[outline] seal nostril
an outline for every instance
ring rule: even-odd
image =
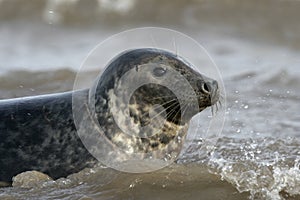
[[[210,94],[210,90],[208,84],[207,83],[203,83],[201,87],[202,91],[207,94]]]

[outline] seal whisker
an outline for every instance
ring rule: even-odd
[[[172,99],[174,100],[171,100],[160,105],[161,106],[167,105],[167,104],[171,103],[171,105],[170,105],[165,109],[159,113],[159,114],[163,112],[165,110],[171,107],[177,103],[177,101],[172,103],[171,102],[177,99]],[[150,113],[147,112],[145,113],[140,117],[142,118],[146,116],[146,115]]]
[[[172,40],[173,38],[173,45],[175,49],[175,53],[177,57],[178,55],[178,50],[175,37],[173,36]]]
[[[176,105],[177,102],[175,102],[173,103],[165,109],[164,109],[160,112],[155,115],[156,116],[151,117],[151,121],[152,120],[157,117],[167,109],[172,107],[172,106]]]
[[[185,108],[187,108],[187,104],[182,105],[182,109],[181,107],[179,103],[179,105],[180,107],[172,119],[171,122],[174,123],[178,114],[180,114],[178,113],[182,111],[181,110]]]
[[[223,94],[220,93],[219,96],[219,101],[221,101],[225,99]]]
[[[221,109],[223,105],[222,106],[222,101],[220,99],[218,102],[220,106]]]
[[[175,121],[177,117],[177,116],[181,111],[181,109],[179,108],[175,114],[171,121],[173,123],[175,123]],[[178,106],[180,107],[180,105]]]
[[[186,105],[182,113],[182,115],[183,117],[187,109],[190,105],[189,103],[186,103]]]
[[[175,107],[169,112],[167,116],[169,117],[170,116],[175,112],[180,105],[179,102],[176,106],[175,104]]]
[[[222,101],[220,100],[218,101],[219,105],[220,110],[223,106]]]
[[[168,101],[163,103],[164,104],[158,104],[162,106],[166,105],[171,102],[176,101],[178,100],[174,98],[175,99],[172,99]]]
[[[174,97],[174,95],[164,95],[166,96],[162,96],[153,98],[149,98],[149,100],[161,99],[169,97]]]
[[[217,102],[214,106],[215,107],[215,111],[214,115],[216,115],[219,109],[218,104]]]
[[[179,106],[180,108],[180,104],[179,103],[168,113],[167,117],[169,117],[176,111]],[[171,121],[172,123],[176,120],[173,119],[175,119],[178,112],[178,110],[173,117]],[[179,110],[180,112],[180,109]]]

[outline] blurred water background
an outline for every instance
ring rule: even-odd
[[[100,42],[113,34],[132,28],[147,26],[158,26],[178,30],[194,38],[206,49],[220,70],[226,89],[226,119],[223,131],[214,149],[204,157],[199,146],[200,137],[193,140],[176,164],[156,172],[145,174],[126,174],[100,166],[80,172],[55,181],[46,182],[29,190],[16,187],[0,188],[0,199],[208,199],[300,199],[300,116],[299,112],[300,90],[300,1],[286,0],[214,0],[210,1],[202,0],[85,0],[0,0],[0,99],[34,95],[65,91],[72,89],[75,76],[81,64],[90,51]]]

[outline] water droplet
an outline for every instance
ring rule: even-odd
[[[248,109],[249,107],[250,106],[246,105],[245,104],[244,109]]]
[[[238,128],[236,132],[239,133],[242,131],[239,129]]]
[[[261,153],[261,150],[259,150],[255,151],[259,154]]]
[[[236,104],[240,102],[238,101],[237,99],[235,102]]]
[[[253,149],[254,149],[258,146],[257,145],[256,143],[252,143],[251,145],[250,143],[250,147]]]

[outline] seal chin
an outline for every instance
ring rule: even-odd
[[[219,86],[217,81],[213,80],[212,83],[211,97],[210,95],[211,99],[212,106],[213,105],[215,104],[219,101],[220,97],[220,91]]]

